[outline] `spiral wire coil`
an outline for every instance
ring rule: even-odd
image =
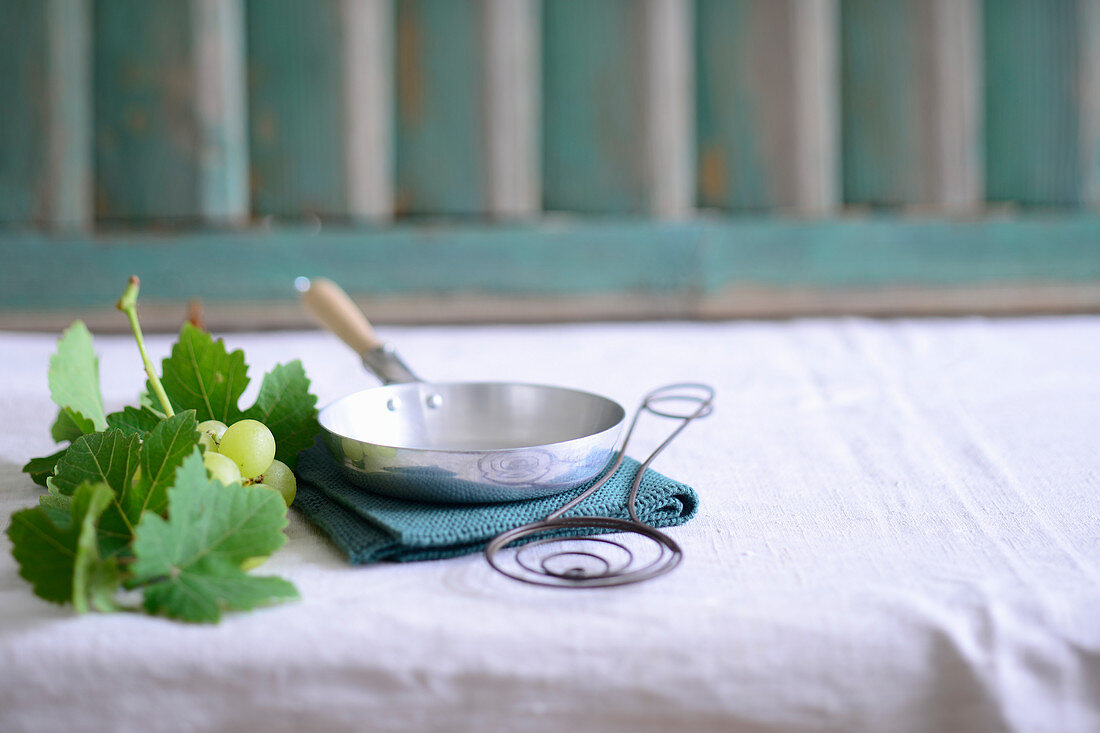
[[[710,415],[713,410],[714,390],[708,385],[697,383],[679,383],[659,387],[646,394],[633,416],[630,426],[615,459],[591,487],[542,520],[520,526],[502,533],[490,541],[485,550],[486,559],[495,570],[511,578],[530,584],[554,587],[583,588],[617,586],[645,581],[669,572],[680,564],[683,554],[681,548],[671,537],[640,520],[635,507],[639,486],[651,463],[692,421]],[[680,424],[650,454],[637,470],[627,500],[628,519],[596,516],[564,516],[604,486],[620,467],[640,416],[646,412],[662,418],[679,420]],[[627,534],[647,538],[656,548],[656,556],[648,562],[635,564],[639,557],[619,538]],[[513,557],[516,568],[508,567],[501,554],[508,546],[524,541]],[[670,403],[687,403],[688,410],[678,411],[671,408]],[[591,536],[598,531],[619,533],[609,536]],[[566,536],[538,537],[551,531]]]

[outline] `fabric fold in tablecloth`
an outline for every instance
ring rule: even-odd
[[[495,535],[517,526],[542,519],[587,489],[591,484],[556,495],[518,502],[470,505],[414,503],[371,493],[345,480],[325,445],[318,443],[300,455],[297,471],[299,482],[294,506],[335,541],[353,564],[365,564],[384,560],[409,561],[440,559],[480,551]],[[653,527],[677,526],[691,519],[698,509],[698,496],[691,487],[649,469],[642,479],[635,504],[639,518]],[[626,503],[630,488],[640,464],[628,456],[615,474],[603,487],[568,514],[628,518]]]

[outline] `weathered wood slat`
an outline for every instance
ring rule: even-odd
[[[983,8],[985,90],[985,154],[986,188],[988,199],[1037,206],[1073,206],[1081,201],[1082,167],[1078,83],[1081,48],[1078,24],[1081,19],[1078,0],[985,0]]]
[[[643,153],[647,161],[646,182],[649,200],[648,212],[654,216],[667,219],[681,219],[693,214],[695,207],[695,103],[693,38],[694,30],[694,4],[689,0],[645,0],[643,49],[645,84],[643,119],[645,134]]]
[[[892,206],[934,201],[935,161],[931,154],[933,93],[927,60],[931,50],[921,40],[931,38],[931,14],[923,0],[841,0],[842,49],[841,53],[842,143],[844,200],[849,203]]]
[[[91,45],[92,20],[90,0],[48,0],[45,4],[48,21],[47,89],[49,109],[47,130],[48,162],[45,168],[48,185],[47,224],[54,229],[74,231],[89,228],[92,222],[92,68]]]
[[[1100,283],[1011,283],[961,287],[916,285],[885,289],[862,285],[844,289],[809,287],[741,287],[716,294],[575,294],[568,296],[459,294],[453,295],[383,296],[360,294],[355,299],[376,324],[516,323],[611,320],[770,318],[851,315],[882,317],[1061,314],[1100,311]],[[212,332],[316,328],[315,322],[296,300],[276,301],[204,302],[203,319]],[[46,311],[0,311],[0,329],[60,332],[79,316],[96,334],[106,332],[128,333],[125,317],[112,307],[87,307]],[[142,302],[141,317],[145,332],[177,332],[188,313],[188,304],[177,301]]]
[[[384,222],[392,218],[394,211],[393,160],[394,128],[394,17],[393,0],[342,0],[344,39],[343,74],[344,86],[348,211],[357,220]]]
[[[842,0],[842,80],[844,197],[847,202],[877,206],[932,206],[953,211],[976,209],[982,196],[981,31],[981,0]]]
[[[529,217],[536,215],[541,209],[540,113],[541,95],[541,61],[540,0],[483,0],[483,32],[485,103],[487,195],[489,212],[497,218]]]
[[[642,62],[642,4],[631,0],[553,0],[543,3],[543,200],[545,209],[600,213],[644,213],[649,205],[647,158],[643,152],[645,76]]]
[[[485,212],[488,208],[485,133],[481,8],[478,0],[397,0],[397,61],[396,207],[399,214],[467,215]]]
[[[0,169],[0,223],[10,222],[28,224],[42,221],[47,217],[49,180],[42,175],[47,157],[46,138],[40,133],[47,128],[50,102],[47,90],[49,44],[47,33],[47,13],[44,5],[24,2],[0,2],[0,80]]]
[[[703,205],[732,210],[827,212],[843,200],[873,206],[935,205],[939,210],[973,210],[984,198],[1033,206],[1100,205],[1100,0],[343,0],[189,0],[185,2],[134,0],[0,2],[0,97],[0,221],[70,228],[87,226],[94,179],[95,216],[109,222],[242,223],[252,202],[260,215],[345,217],[384,222],[397,210],[412,214],[530,216],[540,209],[682,217],[691,212],[696,194]],[[241,63],[249,48],[247,95]]]
[[[346,181],[345,119],[343,93],[343,42],[341,0],[247,0],[248,89],[252,205],[255,215],[288,218],[315,216],[346,216],[348,211]]]
[[[1078,28],[1080,47],[1080,68],[1077,81],[1080,108],[1082,177],[1081,202],[1092,207],[1100,207],[1100,0],[1079,0],[1080,15]]]
[[[934,0],[926,5],[932,16],[930,44],[932,67],[929,71],[933,88],[933,102],[930,145],[934,167],[932,185],[935,202],[951,212],[977,209],[984,196],[982,85],[982,45],[981,0]]]
[[[892,292],[918,288],[958,292],[973,288],[1026,288],[1035,285],[1096,288],[1100,283],[1100,216],[1081,215],[973,221],[850,219],[809,223],[758,218],[653,226],[643,221],[577,221],[546,226],[403,226],[374,230],[327,230],[315,236],[300,228],[169,236],[133,233],[102,241],[90,238],[52,238],[36,234],[0,233],[0,244],[11,265],[0,270],[0,313],[38,308],[69,309],[110,305],[127,276],[136,272],[143,280],[143,303],[178,303],[195,296],[211,302],[292,300],[295,275],[325,275],[338,279],[349,291],[381,298],[490,296],[565,298],[580,296],[727,300],[769,289],[790,292],[880,292],[887,303]],[[191,277],[193,261],[219,263]]]
[[[216,224],[243,224],[249,217],[248,151],[246,118],[247,92],[245,77],[245,33],[243,0],[191,0],[194,32],[195,86],[195,101],[199,127],[198,176],[199,211],[206,222]]]
[[[841,201],[840,142],[839,15],[838,0],[794,0],[792,11],[794,46],[794,86],[795,114],[794,165],[796,180],[794,199],[795,206],[801,213],[819,215],[834,211]]]
[[[738,210],[760,210],[778,206],[790,207],[796,203],[799,182],[796,167],[796,68],[793,29],[793,3],[786,0],[699,0],[697,14],[699,201],[704,206]]]
[[[805,213],[823,213],[834,208],[839,199],[838,129],[837,0],[699,0],[697,20],[699,199],[702,205],[732,210],[795,209]]]
[[[92,182],[91,177],[91,58],[90,53],[91,15],[90,0],[0,1],[0,188],[0,223],[49,227],[63,232],[86,229],[91,221]]]
[[[45,0],[41,2],[10,0],[0,3],[0,125],[0,223],[39,225],[61,230],[85,229],[91,220],[91,121],[89,40],[91,19],[88,0]]]
[[[97,218],[114,222],[151,220],[191,222],[198,218],[199,138],[196,112],[191,3],[138,0],[99,0],[94,5],[94,28],[95,210]]]

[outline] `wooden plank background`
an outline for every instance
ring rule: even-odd
[[[487,211],[486,133],[485,120],[480,4],[474,0],[397,0],[397,63],[396,207],[399,214],[470,215]]]
[[[643,144],[645,132],[640,112],[644,103],[641,42],[643,30],[642,4],[631,0],[557,0],[543,3],[543,201],[545,210],[597,213],[643,213],[647,210],[646,172]]]
[[[1100,217],[1081,215],[1073,217],[990,218],[970,221],[870,218],[819,222],[748,217],[655,225],[642,220],[581,219],[548,227],[507,224],[457,224],[446,227],[405,224],[377,230],[294,228],[171,235],[135,232],[103,238],[64,238],[65,268],[55,268],[60,240],[32,232],[0,235],[0,246],[18,266],[0,269],[0,327],[59,327],[78,315],[106,328],[127,328],[112,304],[129,274],[142,277],[143,321],[151,328],[178,328],[189,298],[201,298],[214,329],[308,324],[294,297],[293,281],[298,275],[332,277],[371,306],[373,315],[383,322],[605,318],[705,318],[835,312],[878,314],[1045,312],[1100,309]],[[190,265],[197,261],[219,265],[197,270]]]
[[[392,111],[394,91],[394,21],[392,0],[342,0],[343,48],[343,80],[348,210],[354,220],[362,222],[387,222],[394,215],[394,121]]]
[[[887,206],[929,202],[933,197],[933,159],[928,148],[928,116],[923,113],[932,106],[929,76],[921,72],[928,66],[923,54],[932,52],[929,44],[920,42],[929,35],[924,0],[841,0],[842,56],[843,172],[844,200],[849,203]]]
[[[795,206],[798,199],[798,171],[791,141],[796,140],[798,125],[794,96],[796,67],[795,27],[792,21],[795,1],[757,3],[750,0],[699,0],[696,21],[698,84],[697,123],[699,171],[697,200],[704,206],[735,210],[760,210]]]
[[[48,96],[42,92],[47,87],[48,63],[47,40],[47,17],[44,6],[30,3],[0,2],[0,92],[0,106],[4,111],[0,116],[0,222],[42,222],[47,216],[46,192],[50,183],[44,176],[48,141],[40,132],[48,127]]]
[[[247,93],[245,62],[245,12],[243,0],[192,0],[193,44],[195,59],[195,103],[199,136],[198,170],[199,209],[206,224],[239,225],[248,222],[250,207],[247,131],[246,127]]]
[[[192,17],[189,4],[140,0],[97,0],[94,4],[94,193],[96,218],[117,223],[134,221],[191,224],[199,217],[199,148],[192,39]]]
[[[134,223],[243,225],[268,217],[385,221],[396,215],[533,216],[545,211],[686,217],[697,207],[731,211],[827,214],[844,206],[909,207],[978,211],[985,202],[1068,208],[1100,201],[1100,48],[1099,0],[316,0],[188,0],[181,2],[130,0],[0,0],[4,37],[0,91],[11,110],[0,123],[0,221],[86,229],[93,215],[112,226]]]
[[[305,216],[346,216],[347,210],[343,104],[341,11],[339,0],[315,0],[306,4],[296,0],[247,0],[248,89],[252,204],[255,215],[294,218]]]
[[[1083,3],[1076,0],[986,0],[984,9],[986,142],[986,190],[991,201],[1008,201],[1030,206],[1071,206],[1081,202],[1083,178],[1078,94],[1082,46],[1078,28]]]
[[[731,313],[727,284],[751,288],[763,255],[704,236],[687,249],[737,253],[708,261],[713,283],[677,254],[693,226],[717,228],[788,254],[814,278],[780,285],[836,293],[848,286],[764,231],[820,244],[805,250],[823,256],[846,251],[836,236],[870,236],[908,242],[909,232],[956,241],[948,224],[914,230],[906,217],[961,217],[983,221],[981,258],[954,258],[935,240],[925,246],[926,265],[906,249],[883,245],[884,278],[859,287],[890,289],[905,268],[946,273],[934,288],[986,287],[988,272],[1005,273],[984,259],[988,232],[1018,241],[1001,255],[1046,284],[1079,287],[1079,279],[1042,269],[1047,243],[1036,238],[1027,257],[1024,237],[1046,233],[1033,220],[1004,218],[1006,211],[1042,209],[1056,231],[1093,231],[1090,209],[1100,204],[1100,0],[311,0],[0,0],[0,244],[14,252],[59,242],[117,263],[234,243],[259,256],[262,240],[276,250],[297,236],[302,256],[360,241],[364,268],[368,251],[392,255],[390,241],[452,243],[409,251],[441,258],[453,282],[445,288],[402,256],[384,272],[387,283],[360,282],[392,298],[517,297],[566,298],[569,277],[592,284],[585,294],[708,302],[690,312]],[[557,247],[502,269],[485,260],[499,250],[456,244],[473,235]],[[641,287],[626,259],[668,269],[669,288]],[[646,244],[613,246],[594,259],[586,253],[610,232],[630,232]],[[8,314],[48,305],[58,296],[39,291],[0,306]],[[870,209],[885,220],[869,228],[837,226],[839,221]],[[1090,274],[1093,250],[1083,245],[1073,251]],[[30,246],[19,231],[53,232]],[[663,245],[671,248],[666,260],[643,254]],[[859,272],[860,264],[844,256],[839,265]],[[35,274],[10,254],[25,279]],[[55,268],[78,267],[61,257]],[[586,222],[607,219],[610,230]]]

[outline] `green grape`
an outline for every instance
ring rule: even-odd
[[[252,419],[243,419],[228,427],[222,436],[218,449],[220,454],[227,456],[237,464],[243,477],[252,478],[263,474],[271,464],[275,455],[275,440],[270,430],[260,422]]]
[[[207,470],[215,480],[219,481],[224,485],[241,481],[241,473],[236,463],[227,457],[221,454],[213,452],[208,452],[203,455],[203,463]]]
[[[280,494],[289,508],[296,495],[296,481],[293,471],[284,463],[278,460],[273,460],[270,466],[261,476],[257,477],[259,484],[276,491]]]
[[[227,428],[224,423],[216,420],[207,420],[198,424],[197,429],[200,436],[199,443],[203,448],[204,452],[217,452],[219,444]]]

